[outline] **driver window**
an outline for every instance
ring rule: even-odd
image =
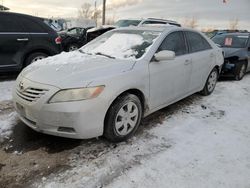
[[[178,56],[182,55],[187,54],[187,49],[183,34],[182,32],[174,32],[170,34],[164,39],[164,40],[158,50],[158,52],[160,51],[167,50],[174,51],[176,55],[177,56]]]

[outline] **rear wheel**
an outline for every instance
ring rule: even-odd
[[[49,56],[48,55],[44,53],[40,52],[37,52],[30,54],[26,60],[25,62],[25,66],[27,66],[37,61],[45,58]]]
[[[120,97],[116,100],[110,108],[107,114],[106,120],[105,121],[105,125],[104,136],[109,140],[113,142],[119,142],[123,141],[127,139],[133,135],[137,129],[141,121],[142,115],[142,106],[140,101],[138,97],[132,94],[128,94]]]
[[[218,79],[218,70],[215,68],[214,68],[209,75],[206,83],[205,86],[201,92],[202,95],[207,96],[211,94],[214,90]]]
[[[75,44],[70,44],[67,49],[68,52],[71,52],[76,50],[80,48]]]
[[[247,68],[247,64],[245,63],[241,63],[243,64],[240,64],[236,67],[235,80],[242,80],[245,75]]]

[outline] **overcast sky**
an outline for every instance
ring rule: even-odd
[[[107,0],[108,6],[109,8],[107,14],[112,17],[115,16],[116,19],[125,18],[160,17],[160,18],[173,19],[182,22],[189,18],[196,17],[200,27],[207,27],[224,28],[228,27],[230,20],[239,19],[240,28],[243,29],[245,28],[250,30],[250,0],[228,0],[228,3],[223,3],[223,0]],[[4,0],[4,5],[8,7],[13,11],[46,17],[76,17],[78,8],[85,2],[88,2],[94,4],[95,0]],[[102,4],[102,0],[97,0],[98,5]]]

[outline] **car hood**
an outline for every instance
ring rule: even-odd
[[[85,87],[95,80],[100,79],[131,70],[136,62],[131,60],[125,60],[113,59],[102,56],[96,55],[98,56],[83,54],[78,51],[74,51],[76,52],[64,53],[51,57],[38,61],[27,67],[21,72],[20,76],[35,82],[50,85],[61,88],[70,88]]]
[[[238,54],[238,53],[242,51],[242,48],[222,48],[225,54],[225,58],[231,57]]]

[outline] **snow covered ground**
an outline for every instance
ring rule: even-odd
[[[149,188],[153,187],[190,188],[196,187],[221,188],[235,187],[246,188],[250,187],[250,91],[250,75],[247,75],[241,82],[231,81],[225,81],[219,82],[215,91],[212,95],[207,97],[195,96],[192,104],[184,106],[171,115],[167,116],[160,124],[154,124],[146,127],[139,130],[135,137],[126,142],[115,145],[108,145],[104,142],[90,142],[79,146],[74,150],[73,148],[70,160],[70,165],[73,166],[69,170],[46,177],[34,183],[34,187],[79,187],[90,188],[95,187],[120,188]],[[9,102],[14,81],[0,82],[0,142],[5,137],[10,135],[18,120]],[[169,110],[163,110],[164,113]]]
[[[4,82],[0,82],[0,101],[9,100],[13,99],[12,98],[11,92],[15,82],[13,81],[2,81]]]
[[[13,128],[17,121],[17,117],[16,113],[8,111],[9,112],[5,113],[5,110],[10,108],[9,102],[8,101],[12,99],[12,90],[14,85],[14,81],[2,81],[4,82],[0,82],[0,143],[2,142],[4,138],[9,136],[12,132],[12,128]]]
[[[211,96],[205,97],[197,97],[197,100],[192,104],[179,110],[171,116],[166,117],[161,124],[154,125],[149,129],[144,130],[141,134],[137,134],[134,138],[125,143],[121,143],[105,149],[106,145],[90,145],[88,149],[84,144],[79,153],[71,156],[71,164],[73,168],[62,173],[52,175],[34,184],[35,187],[81,187],[88,188],[97,187],[120,188],[148,188],[155,187],[188,188],[198,187],[209,188],[229,188],[231,187],[250,188],[250,182],[250,75],[247,75],[242,82],[230,81],[219,82],[215,91]],[[100,152],[91,158],[92,148],[100,148]]]

